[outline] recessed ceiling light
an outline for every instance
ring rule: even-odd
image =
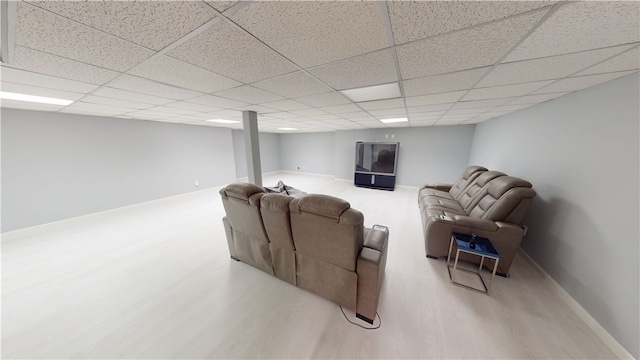
[[[387,84],[358,88],[350,89],[339,91],[344,95],[348,97],[355,102],[360,102],[378,100],[386,99],[397,98],[401,97],[400,89],[398,83],[391,83]]]
[[[21,101],[30,102],[49,104],[66,106],[74,102],[71,100],[62,99],[46,97],[37,96],[15,93],[8,92],[4,92],[0,91],[0,99],[5,99]]]
[[[290,131],[295,131],[299,129],[296,128],[286,127],[284,128],[278,128],[279,130]]]
[[[210,119],[205,121],[211,122],[227,124],[239,123],[240,122],[235,120],[217,119]]]
[[[381,122],[386,123],[393,123],[406,122],[409,120],[406,118],[392,118],[388,119],[380,119]]]

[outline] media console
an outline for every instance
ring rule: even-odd
[[[362,142],[356,142],[356,159],[354,181],[355,186],[387,190],[394,190],[398,155],[399,143],[379,142]]]

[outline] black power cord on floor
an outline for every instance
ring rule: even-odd
[[[381,324],[381,319],[380,315],[376,312],[376,315],[380,321],[378,325],[375,327],[366,327],[352,321],[348,318],[343,309],[342,306],[339,305],[341,311],[343,315],[348,322],[352,324],[360,327],[367,330],[374,330],[380,328]],[[375,317],[374,320],[375,322]]]

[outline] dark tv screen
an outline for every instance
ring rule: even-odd
[[[399,143],[358,142],[356,144],[356,172],[367,173],[395,174],[396,170],[397,158]]]

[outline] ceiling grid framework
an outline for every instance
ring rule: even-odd
[[[506,1],[457,2],[441,1],[336,2],[332,1],[103,1],[19,1],[17,5],[13,63],[3,62],[0,68],[1,91],[73,100],[68,107],[1,99],[2,107],[224,127],[240,129],[243,109],[257,111],[260,132],[286,132],[280,128],[296,128],[301,132],[320,132],[352,129],[472,124],[521,110],[640,70],[640,2],[631,1],[605,2]],[[339,91],[349,89],[397,82],[402,94],[399,98],[355,103]],[[379,121],[389,117],[408,117],[407,123],[385,124]],[[218,124],[205,121],[218,118],[240,121],[233,124]]]

